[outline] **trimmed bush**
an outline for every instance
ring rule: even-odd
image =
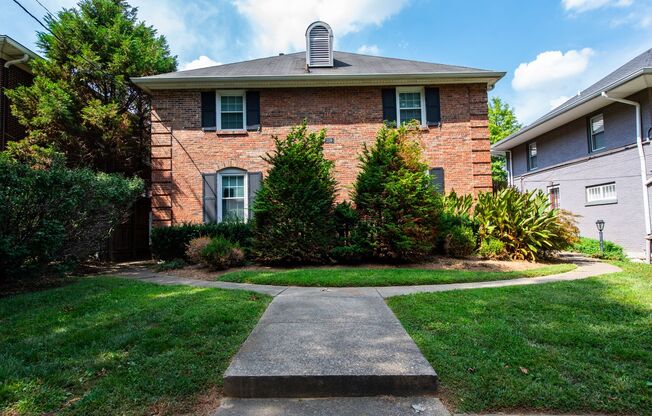
[[[483,258],[490,259],[502,259],[505,255],[505,249],[504,244],[499,240],[491,237],[482,241],[478,249],[478,255]]]
[[[302,125],[293,127],[285,139],[275,138],[275,151],[264,158],[271,167],[256,196],[254,207],[254,255],[259,262],[271,264],[314,263],[322,263],[330,261],[329,255],[335,244],[336,234],[334,217],[335,181],[330,173],[334,163],[324,158],[323,149],[325,131],[308,132],[305,121]]]
[[[190,262],[194,264],[202,264],[203,260],[203,256],[204,250],[209,244],[211,242],[211,238],[203,236],[205,237],[200,237],[194,238],[189,242],[186,248],[185,255]]]
[[[151,237],[152,244],[151,248],[153,256],[158,259],[165,260],[172,260],[178,258],[189,260],[186,256],[186,249],[190,241],[194,238],[203,236],[208,237],[213,237],[222,236],[233,242],[237,242],[241,247],[246,249],[251,247],[251,223],[235,222],[234,221],[214,224],[192,224],[188,223],[167,227],[162,227],[152,228]]]
[[[37,155],[30,163],[21,163],[17,159],[27,162],[32,156],[23,159],[15,158],[8,152],[0,153],[0,277],[23,277],[45,272],[64,271],[71,265],[101,251],[115,226],[125,219],[131,206],[144,190],[142,179],[128,179],[116,174],[97,173],[87,169],[68,169],[57,157],[47,161],[41,160],[44,152],[32,152]]]
[[[233,243],[223,237],[219,236],[211,239],[203,249],[201,254],[202,264],[213,270],[221,270],[237,266],[244,264],[245,258],[244,252],[237,243]]]
[[[356,243],[365,255],[377,260],[386,261],[419,261],[427,258],[433,254],[437,241],[437,230],[441,208],[441,199],[435,189],[427,172],[427,165],[422,161],[420,144],[418,140],[419,131],[412,126],[395,128],[385,126],[379,130],[373,145],[369,148],[365,145],[361,158],[361,169],[355,182],[353,198],[360,220],[356,234]]]
[[[599,246],[599,240],[583,237],[581,237],[573,246],[573,250],[591,257],[611,260],[622,261],[627,260],[622,247],[610,241],[604,241],[604,253],[601,252]]]
[[[445,239],[444,250],[447,255],[454,257],[465,257],[470,255],[475,251],[477,238],[473,230],[469,225],[454,225],[449,229]]]

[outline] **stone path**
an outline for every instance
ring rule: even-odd
[[[384,298],[413,293],[536,284],[573,280],[620,271],[617,267],[605,263],[574,257],[572,261],[578,264],[578,268],[568,273],[540,277],[488,282],[416,286],[344,288],[314,288],[259,285],[194,280],[140,270],[124,272],[119,276],[161,284],[248,290],[271,295],[274,299],[231,363],[224,376],[224,392],[227,397],[214,416],[245,415],[394,415],[451,416],[449,412],[434,395],[438,376],[385,303]]]

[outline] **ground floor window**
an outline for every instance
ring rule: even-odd
[[[218,221],[233,220],[239,220],[244,221],[247,217],[248,208],[247,199],[247,185],[246,174],[243,172],[227,170],[219,174],[218,179]]]
[[[560,195],[559,186],[552,186],[548,188],[548,189],[550,205],[552,209],[559,209],[560,207]]]
[[[615,183],[608,183],[604,184],[586,187],[586,200],[587,204],[598,204],[615,203],[617,202],[616,185]]]

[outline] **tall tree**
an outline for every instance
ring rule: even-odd
[[[130,77],[151,75],[176,70],[176,57],[171,56],[166,39],[158,35],[154,28],[137,19],[137,9],[122,0],[81,0],[75,8],[61,10],[56,17],[48,16],[45,21],[50,31],[38,33],[38,45],[46,58],[33,61],[32,66],[35,77],[33,85],[19,87],[8,93],[12,101],[12,110],[28,131],[27,140],[31,143],[44,146],[53,146],[66,155],[69,164],[73,166],[87,166],[106,171],[121,171],[136,175],[143,166],[149,151],[148,142],[149,102],[146,95],[130,82]]]
[[[490,135],[490,143],[493,144],[518,131],[522,126],[518,121],[513,109],[509,104],[504,102],[498,97],[493,97],[489,103],[488,115]],[[502,157],[492,156],[492,179],[496,187],[505,187],[507,183],[507,178],[505,168],[505,159]]]

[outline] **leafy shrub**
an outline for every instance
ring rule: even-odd
[[[490,259],[502,259],[505,255],[505,247],[502,241],[492,237],[482,240],[478,249],[478,253],[480,257]]]
[[[449,193],[442,198],[443,212],[451,215],[471,217],[471,209],[473,205],[473,197],[469,194],[458,196],[454,190]]]
[[[610,241],[604,241],[604,253],[601,252],[599,246],[599,240],[583,237],[581,237],[573,246],[573,250],[591,257],[612,260],[622,261],[627,260],[622,247]]]
[[[236,242],[246,250],[251,246],[251,224],[247,223],[232,221],[209,224],[192,224],[188,223],[166,227],[162,227],[152,228],[151,237],[152,244],[151,248],[153,256],[158,259],[165,260],[172,260],[176,258],[181,258],[187,260],[186,253],[186,249],[190,241],[194,238],[203,236],[210,237],[222,236],[231,241]]]
[[[321,263],[329,260],[329,254],[335,243],[336,233],[333,214],[335,197],[335,181],[330,173],[334,163],[324,158],[323,149],[325,131],[308,133],[306,122],[293,128],[284,140],[275,136],[275,151],[264,158],[271,167],[257,194],[254,206],[254,253],[259,262],[275,264],[300,263]]]
[[[490,238],[495,238],[504,244],[505,252],[508,257],[513,259],[535,261],[539,259],[548,257],[558,251],[568,248],[571,242],[569,236],[562,228],[564,224],[559,218],[559,210],[550,209],[549,200],[545,194],[539,190],[530,192],[522,193],[513,188],[509,188],[498,191],[494,194],[488,193],[480,194],[474,210],[474,218],[478,225],[480,242]]]
[[[468,225],[454,225],[449,229],[447,234],[445,237],[444,250],[447,255],[454,257],[465,257],[470,255],[475,251],[476,245],[476,236],[472,228]]]
[[[357,243],[364,255],[380,260],[405,261],[418,261],[432,255],[437,242],[437,228],[442,205],[441,200],[432,184],[427,172],[427,165],[421,161],[421,146],[417,139],[418,130],[403,126],[396,128],[384,126],[379,131],[373,145],[369,148],[365,145],[361,157],[361,168],[355,183],[353,197],[360,221],[357,231]]]
[[[178,269],[185,267],[188,264],[182,259],[173,259],[175,260],[165,261],[156,265],[155,268],[156,271],[161,272]]]
[[[245,256],[244,252],[237,243],[233,243],[221,236],[218,236],[211,239],[206,246],[202,249],[201,263],[213,270],[222,270],[231,267],[242,265],[245,260]]]
[[[69,169],[55,159],[48,164],[21,163],[8,152],[2,152],[0,158],[0,276],[20,277],[42,272],[65,269],[66,265],[74,263],[100,251],[114,227],[126,218],[130,207],[144,190],[143,181],[136,178],[128,179],[116,174],[97,173],[87,169]]]
[[[211,242],[211,238],[203,236],[205,237],[199,237],[191,239],[186,247],[185,256],[191,263],[196,264],[201,264],[203,260],[203,256],[204,250],[209,244]]]
[[[345,201],[336,205],[334,212],[336,235],[336,245],[331,252],[331,256],[335,261],[349,263],[362,261],[365,253],[363,248],[358,245],[358,232],[359,218],[357,212],[350,202]]]

